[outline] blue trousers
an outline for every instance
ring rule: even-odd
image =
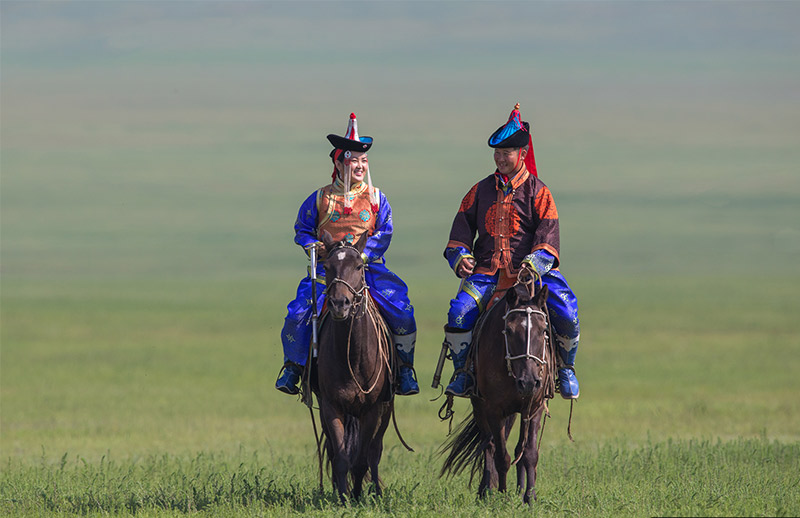
[[[392,333],[398,335],[404,335],[416,332],[414,309],[410,302],[407,285],[382,263],[371,263],[367,266],[365,277],[371,295],[376,302]],[[302,366],[306,364],[311,337],[312,295],[312,281],[309,276],[300,281],[295,299],[287,305],[287,314],[281,334],[284,353],[284,360],[293,362]],[[325,286],[323,282],[325,277],[324,269],[320,266],[317,273],[317,308],[321,309],[325,299]]]
[[[555,336],[556,342],[563,350],[570,351],[578,346],[580,334],[577,299],[561,273],[557,270],[552,270],[542,277],[543,284],[548,286],[549,292],[547,303]],[[492,275],[474,274],[465,279],[461,289],[455,298],[451,300],[448,316],[448,327],[466,330],[472,330],[478,318],[493,295],[497,285],[499,273]]]

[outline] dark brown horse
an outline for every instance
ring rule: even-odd
[[[549,338],[549,325],[545,303],[548,295],[547,285],[536,291],[532,275],[523,270],[519,281],[487,311],[476,326],[473,348],[477,393],[471,397],[472,412],[442,448],[442,453],[448,453],[440,475],[454,475],[469,467],[471,475],[470,483],[477,472],[482,471],[478,494],[483,497],[489,489],[506,490],[507,474],[512,464],[516,463],[518,491],[524,489],[524,501],[529,504],[537,497],[534,489],[538,456],[537,440],[547,399],[554,397],[555,356]],[[506,444],[517,414],[521,415],[520,434],[513,463],[508,453]]]
[[[390,341],[385,324],[368,292],[361,255],[366,241],[366,234],[353,246],[343,241],[335,243],[328,232],[324,232],[323,239],[327,256],[325,260],[328,316],[320,327],[315,390],[319,402],[325,452],[332,469],[332,482],[342,501],[349,497],[356,499],[360,497],[365,476],[368,470],[377,495],[381,494],[378,466],[382,455],[384,437],[393,409],[393,397],[391,368],[392,360]]]

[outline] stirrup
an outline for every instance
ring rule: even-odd
[[[290,395],[297,395],[300,391],[298,385],[302,377],[302,367],[294,363],[287,362],[283,367],[280,375],[275,384],[275,388],[280,391]]]
[[[445,394],[456,397],[470,397],[474,392],[475,383],[474,376],[469,370],[461,368],[454,373],[450,382],[445,390]],[[453,386],[457,382],[459,381],[459,376],[463,374],[464,376],[464,385],[462,390],[457,392]]]

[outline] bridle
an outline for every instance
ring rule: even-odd
[[[550,328],[548,314],[544,311],[528,307],[523,308],[516,308],[507,310],[503,317],[504,323],[504,327],[503,331],[506,353],[505,359],[509,376],[516,380],[512,368],[512,361],[517,360],[532,360],[542,367],[547,366],[549,339],[548,331]],[[526,353],[514,356],[511,355],[508,341],[508,334],[507,319],[514,312],[525,313],[527,321],[526,348]],[[531,335],[532,321],[531,314],[541,315],[545,321],[545,329],[543,336],[542,359],[531,353],[532,345]],[[526,442],[531,429],[531,420],[534,415],[532,412],[534,402],[537,398],[533,397],[528,400],[527,409],[521,413],[523,426],[522,436]],[[522,457],[525,449],[521,449],[514,460],[510,465],[516,465]],[[546,401],[544,403],[545,413],[545,417],[549,417]],[[545,389],[545,398],[548,397]],[[541,425],[543,430],[544,424]]]
[[[531,315],[536,314],[541,315],[547,324],[547,314],[543,311],[529,307],[524,308],[517,308],[507,310],[503,317],[504,323],[504,328],[502,332],[504,338],[506,354],[505,357],[508,373],[513,379],[512,360],[533,360],[541,366],[546,365],[546,361],[548,337],[547,331],[545,331],[543,339],[543,347],[542,347],[544,359],[538,357],[531,352],[532,348],[531,333],[532,324]],[[511,314],[516,312],[525,313],[527,321],[526,350],[524,354],[513,356],[511,354],[508,339],[508,334],[507,320]]]
[[[380,378],[380,369],[382,365],[386,366],[390,379],[392,370],[389,351],[388,332],[385,322],[381,317],[376,306],[364,297],[369,288],[366,282],[365,269],[362,269],[361,278],[361,285],[359,289],[355,288],[346,281],[337,277],[331,280],[325,290],[326,296],[331,287],[338,283],[343,284],[353,295],[353,309],[348,317],[343,319],[337,319],[331,315],[334,320],[344,321],[349,320],[349,329],[347,337],[347,349],[345,355],[351,378],[362,394],[369,394],[375,389]],[[364,316],[368,314],[372,314],[372,324],[378,337],[378,354],[376,358],[374,379],[370,387],[366,389],[362,386],[354,372],[353,367],[350,362],[350,352],[353,327],[357,317]],[[334,248],[328,253],[328,257],[342,249],[348,249],[354,251],[360,258],[361,252],[353,246],[347,244],[343,244]]]
[[[365,292],[369,289],[365,279],[365,272],[362,268],[361,279],[361,285],[359,289],[355,288],[346,281],[338,277],[336,277],[330,281],[324,292],[327,297],[328,291],[336,284],[342,284],[353,294],[353,306],[354,312],[350,315],[355,315],[366,306],[361,303],[364,301]],[[348,249],[353,251],[360,256],[358,249],[350,245],[343,244],[331,250],[328,254],[329,257],[337,251],[344,249]]]

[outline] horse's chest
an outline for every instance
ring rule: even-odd
[[[363,406],[374,405],[378,400],[384,384],[382,375],[376,376],[366,376],[356,371],[352,371],[346,367],[326,375],[320,375],[319,382],[320,394],[330,401],[338,402],[339,406],[347,406],[354,409]]]

